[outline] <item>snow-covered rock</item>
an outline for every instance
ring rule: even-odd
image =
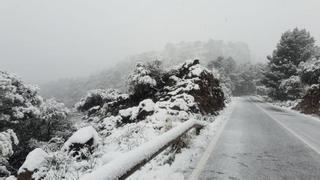
[[[40,168],[42,164],[46,159],[47,156],[48,158],[48,154],[40,148],[36,148],[27,155],[26,159],[21,167],[19,168],[18,173],[18,179],[25,180],[31,180],[31,179],[33,172]]]
[[[65,142],[62,148],[65,151],[71,151],[77,153],[74,155],[79,155],[81,149],[85,147],[89,148],[89,150],[92,154],[93,149],[96,148],[100,140],[99,134],[97,132],[92,126],[86,126],[88,127],[84,127],[78,130]]]

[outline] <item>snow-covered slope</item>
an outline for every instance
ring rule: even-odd
[[[224,96],[218,81],[209,70],[203,67],[199,64],[199,60],[195,60],[186,62],[164,71],[160,71],[159,74],[149,71],[136,71],[132,74],[138,79],[132,78],[133,90],[130,94],[112,93],[112,90],[90,92],[87,96],[82,99],[78,105],[78,109],[85,114],[79,125],[79,130],[71,136],[60,151],[50,151],[47,160],[43,166],[32,175],[36,178],[56,178],[77,179],[83,175],[101,167],[106,166],[113,161],[117,161],[116,159],[146,143],[153,144],[156,139],[165,133],[174,128],[179,127],[187,120],[192,119],[208,123],[213,122],[215,116],[224,106]],[[189,148],[196,137],[196,132],[192,131],[180,138],[178,142],[168,148],[154,159],[148,166],[148,171],[151,172],[163,167],[166,168],[175,162],[176,157],[182,152]],[[146,88],[157,89],[149,93],[139,93]],[[122,159],[122,164],[130,164],[130,160]],[[140,81],[140,78],[144,79],[147,75],[151,81]],[[140,65],[136,68],[149,68],[149,67]],[[145,176],[145,174],[140,174],[137,178]],[[156,148],[156,146],[149,145],[148,147]],[[136,156],[139,157],[144,155],[142,153]],[[75,148],[70,148],[73,143]],[[98,143],[94,139],[100,139]],[[149,167],[151,163],[154,168]],[[110,96],[105,94],[109,92]],[[92,138],[93,142],[89,143]]]

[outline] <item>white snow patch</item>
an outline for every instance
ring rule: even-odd
[[[16,180],[18,179],[14,176],[10,176],[5,179],[6,180]]]
[[[26,159],[21,167],[19,168],[18,173],[18,174],[22,173],[26,171],[30,171],[32,172],[40,167],[42,162],[44,162],[45,158],[48,157],[48,154],[40,148],[36,148],[27,155]]]

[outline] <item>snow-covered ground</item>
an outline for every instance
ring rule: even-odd
[[[128,178],[130,180],[148,180],[152,179],[161,180],[179,180],[188,179],[188,178],[197,164],[211,140],[223,123],[225,121],[228,119],[233,109],[235,101],[230,102],[227,106],[221,113],[221,114],[215,117],[207,117],[210,118],[214,118],[213,122],[208,124],[205,128],[201,130],[200,135],[196,136],[191,140],[190,138],[189,147],[181,150],[181,152],[175,155],[175,159],[170,166],[170,164],[164,164],[164,165],[157,163],[162,159],[165,152],[159,155],[147,164],[139,171],[138,171]]]

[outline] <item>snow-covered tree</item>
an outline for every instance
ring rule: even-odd
[[[266,87],[270,88],[270,96],[275,99],[284,100],[288,99],[285,93],[279,89],[280,85],[282,81],[298,74],[298,66],[301,62],[305,62],[314,56],[315,46],[314,44],[315,42],[314,38],[304,29],[300,30],[296,27],[295,29],[287,31],[282,35],[280,41],[277,45],[277,48],[273,52],[272,56],[268,56],[268,67],[264,73],[264,77],[262,82]]]
[[[256,90],[256,84],[258,83],[258,79],[261,78],[262,73],[261,69],[264,68],[259,64],[253,64],[249,63],[237,64],[234,59],[230,57],[228,58],[219,57],[214,61],[210,61],[207,65],[209,69],[213,68],[218,71],[219,76],[217,76],[220,81],[223,88],[229,89],[224,91],[227,96],[231,91],[232,95],[238,96],[243,95],[254,94]]]
[[[214,61],[210,61],[208,64],[208,68],[210,69],[215,68],[219,70],[219,71],[224,73],[225,74],[230,74],[236,70],[237,65],[235,61],[232,57],[225,58],[221,56],[220,56]]]
[[[212,61],[209,61],[207,67],[214,72],[215,76],[215,77],[219,79],[223,88],[225,96],[228,97],[232,95],[232,91],[234,90],[234,85],[230,77],[234,72],[236,69],[237,65],[235,61],[232,57],[226,58],[219,56],[216,60]]]

